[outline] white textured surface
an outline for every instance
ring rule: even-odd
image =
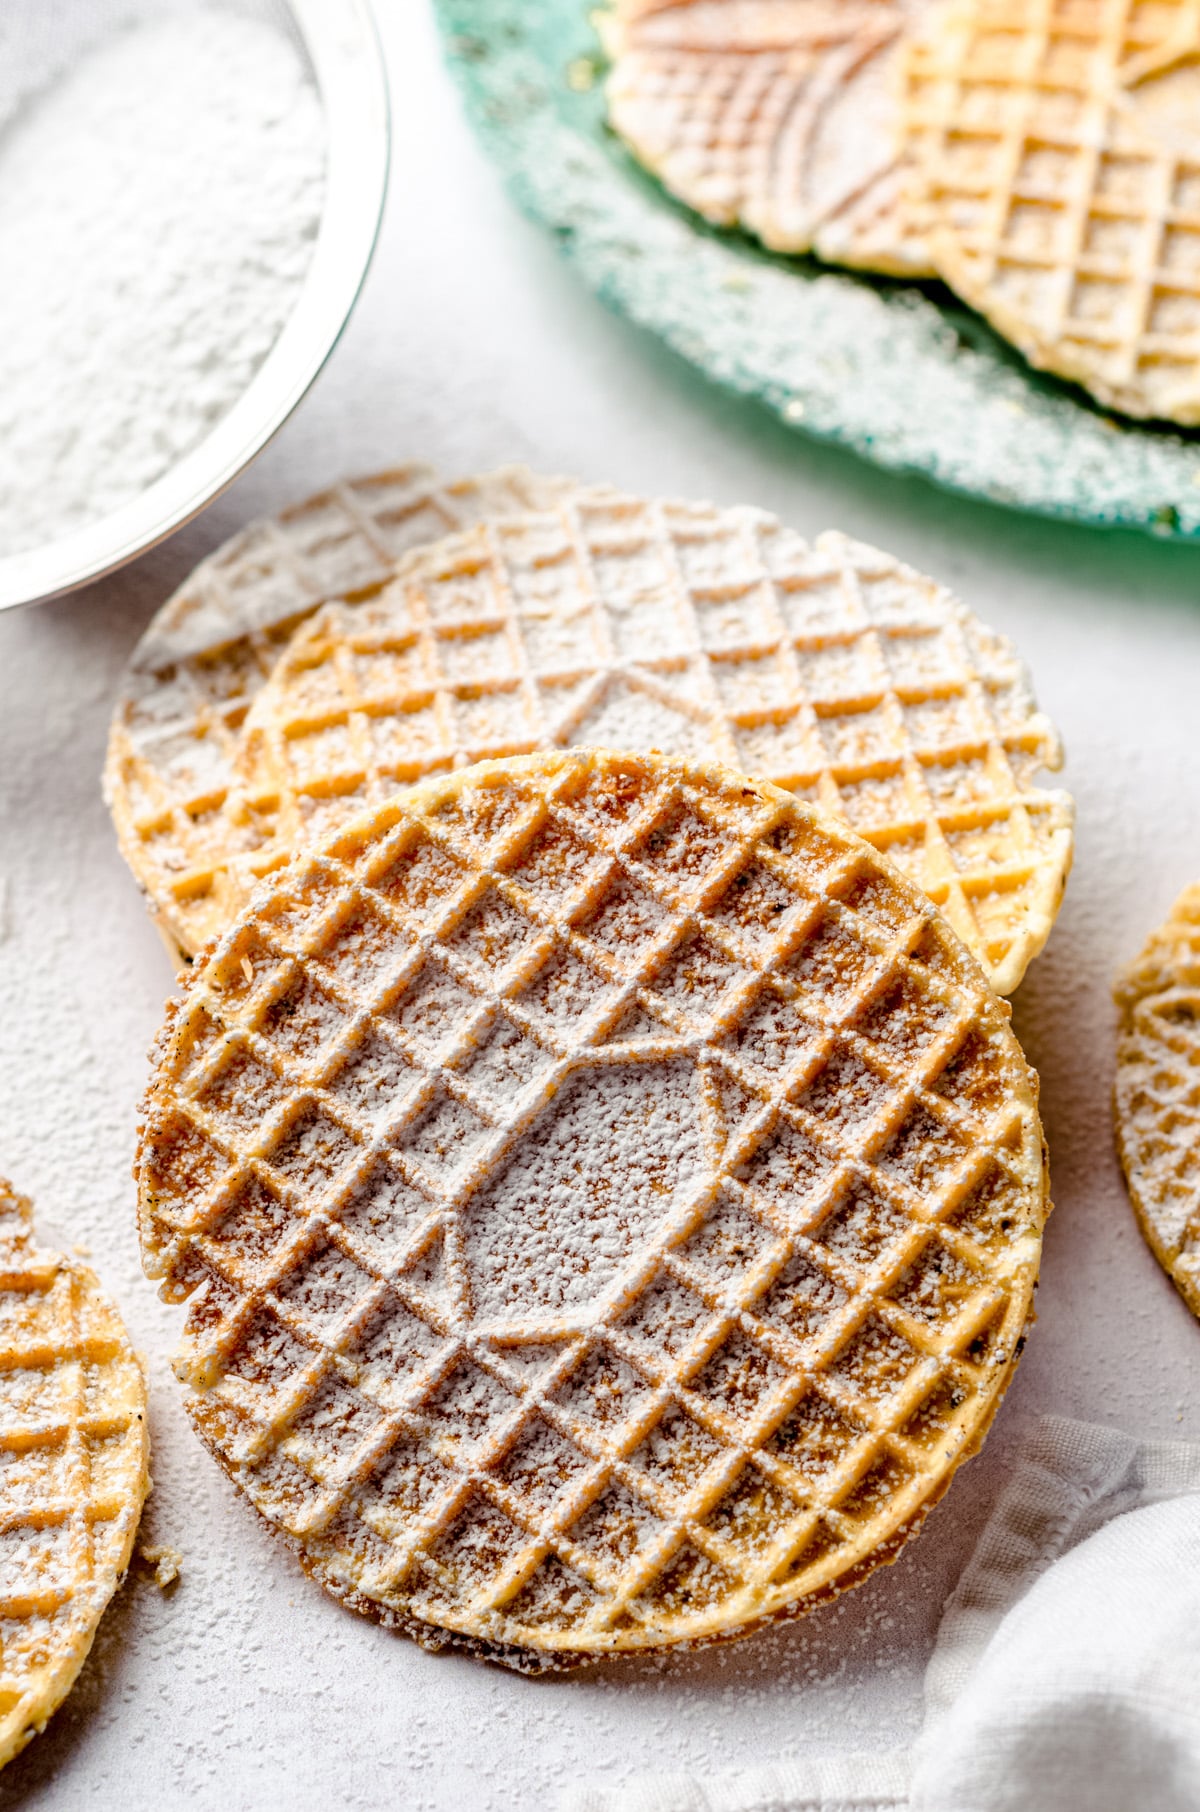
[[[281,33],[254,21],[202,8],[189,18],[146,17],[106,37],[15,114],[0,138],[0,239],[6,276],[0,292],[0,554],[13,554],[76,531],[129,502],[206,437],[248,386],[293,310],[316,241],[324,182],[324,132],[318,99],[296,50]]]
[[[203,519],[132,569],[78,597],[0,621],[0,1163],[66,1237],[85,1240],[152,1363],[156,1486],[146,1537],[183,1550],[182,1578],[170,1596],[135,1578],[112,1606],[78,1687],[46,1733],[0,1777],[0,1807],[162,1806],[291,1808],[405,1806],[407,1812],[552,1806],[559,1782],[585,1768],[612,1779],[654,1767],[712,1769],[800,1748],[873,1746],[901,1738],[916,1724],[920,1674],[946,1588],[1003,1474],[1014,1421],[1022,1411],[1056,1409],[1152,1436],[1200,1438],[1200,1333],[1135,1231],[1112,1153],[1108,1108],[1113,1026],[1108,980],[1200,867],[1200,552],[1022,520],[890,478],[790,435],[756,409],[726,400],[592,301],[509,207],[475,148],[437,63],[431,24],[415,0],[378,0],[396,90],[397,166],[384,241],[360,309],[328,371],[275,447]],[[110,701],[122,663],[152,610],[200,556],[252,515],[307,493],[335,474],[416,456],[463,470],[511,458],[655,491],[764,504],[809,533],[834,525],[889,549],[946,582],[1028,656],[1043,705],[1063,731],[1079,812],[1077,865],[1055,936],[1016,997],[1016,1025],[1040,1071],[1058,1207],[1049,1229],[1038,1327],[993,1437],[898,1566],[811,1623],[659,1669],[632,1664],[535,1683],[415,1649],[336,1608],[259,1529],[188,1432],[165,1360],[177,1315],[160,1306],[138,1270],[129,1166],[146,1050],[171,978],[113,842],[97,786]]]

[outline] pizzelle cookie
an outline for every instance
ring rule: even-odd
[[[907,871],[942,909],[1002,993],[1012,991],[1051,930],[1071,861],[1073,812],[1068,794],[1040,789],[1034,776],[1062,761],[1056,733],[1037,707],[1017,656],[943,588],[887,555],[832,533],[810,543],[761,510],[646,501],[606,490],[565,494],[552,511],[491,522],[406,557],[391,585],[368,605],[327,610],[300,629],[247,717],[242,750],[246,779],[230,810],[254,826],[275,821],[279,860],[358,810],[433,771],[542,747],[591,744],[717,759],[778,783],[838,814]],[[245,897],[264,864],[262,849],[240,874],[236,855],[220,881],[222,898]]]
[[[1122,973],[1114,990],[1121,1016],[1117,1052],[1115,1119],[1118,1152],[1138,1221],[1152,1250],[1194,1314],[1200,1317],[1200,885],[1181,894],[1165,924],[1152,934],[1139,958]]]
[[[1023,1345],[1048,1203],[1036,1089],[1001,1002],[929,900],[855,835],[768,783],[660,757],[575,750],[490,764],[429,781],[360,817],[261,888],[239,923],[196,965],[158,1043],[138,1154],[139,1222],[146,1271],[190,1311],[179,1369],[196,1430],[253,1505],[331,1593],[434,1648],[454,1642],[526,1671],[715,1640],[809,1609],[893,1557],[985,1433]]]
[[[224,923],[220,893],[208,880],[215,855],[224,855],[229,831],[221,815],[242,720],[259,686],[297,624],[331,598],[368,595],[386,580],[397,557],[413,546],[464,527],[485,514],[542,507],[568,483],[513,466],[454,482],[442,482],[427,465],[411,465],[339,484],[273,517],[252,524],[204,560],[152,619],[123,678],[111,725],[103,786],[123,855],[154,907],[161,927],[180,959],[198,949]],[[236,831],[238,851],[251,866],[267,830],[243,816]]]
[[[613,66],[607,85],[609,120],[639,160],[677,196],[717,225],[742,225],[775,251],[813,251],[827,260],[901,274],[928,274],[929,253],[910,217],[902,160],[897,60],[905,30],[926,8],[926,0],[621,0],[599,20]]]
[[[0,1539],[0,1767],[41,1730],[70,1689],[90,1649],[100,1619],[126,1569],[149,1483],[145,1380],[119,1316],[89,1268],[35,1243],[31,1204],[0,1180]]]
[[[1134,416],[1200,422],[1200,0],[951,0],[906,49],[906,141],[911,164],[920,174],[912,207],[923,221],[937,271],[1036,365],[1084,384],[1101,402]]]

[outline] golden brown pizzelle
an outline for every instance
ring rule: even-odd
[[[1037,366],[1085,385],[1100,402],[1135,417],[1159,417],[1190,426],[1200,420],[1200,0],[948,0],[909,43],[905,53],[905,139],[914,199],[937,271]]]
[[[543,747],[586,744],[662,751],[741,766],[837,813],[908,872],[939,906],[1003,994],[1013,991],[1047,938],[1060,903],[1073,851],[1070,795],[1039,785],[1041,771],[1061,764],[1061,748],[1011,644],[985,627],[946,589],[883,552],[832,532],[808,541],[766,512],[576,488],[544,511],[489,520],[405,557],[392,583],[362,605],[331,606],[297,630],[247,716],[239,759],[244,780],[227,807],[230,823],[272,824],[275,848],[262,840],[249,861],[232,851],[215,883],[225,903],[246,898],[262,870],[401,786],[454,766]]]
[[[180,1371],[196,1430],[250,1501],[333,1594],[432,1647],[457,1643],[527,1671],[717,1640],[805,1611],[893,1556],[985,1432],[1023,1344],[1048,1202],[1036,1089],[1001,1002],[930,901],[854,833],[776,788],[712,766],[586,749],[497,762],[434,779],[364,814],[276,876],[193,973],[157,1047],[137,1163],[145,1267],[189,1313]]]
[[[815,253],[834,262],[902,275],[928,275],[931,268],[920,228],[911,217],[902,151],[899,64],[905,37],[929,9],[929,0],[649,0],[619,0],[598,19],[612,65],[606,88],[609,121],[639,159],[668,189],[716,225],[740,225],[777,251]]]
[[[31,1203],[0,1179],[0,1359],[4,1385],[0,1407],[0,1767],[40,1732],[70,1689],[86,1658],[102,1615],[126,1570],[149,1483],[145,1379],[120,1318],[92,1271],[73,1258],[37,1244]]]
[[[213,863],[232,855],[254,866],[270,828],[246,815],[231,827],[224,813],[242,722],[259,687],[296,626],[331,598],[368,596],[387,580],[396,559],[409,548],[471,524],[482,514],[543,506],[569,483],[512,466],[452,481],[440,478],[428,465],[410,464],[339,483],[239,532],[203,561],[158,611],[134,651],[120,687],[110,728],[103,784],[122,854],[144,890],[177,967],[226,923],[219,885],[212,882]]]
[[[1150,1247],[1194,1314],[1200,1316],[1200,886],[1192,885],[1178,897],[1165,923],[1153,932],[1139,957],[1120,974],[1114,991],[1120,1013],[1115,1091],[1115,1120],[1118,1151],[1138,1221]]]

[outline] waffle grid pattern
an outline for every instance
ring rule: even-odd
[[[918,1520],[987,1423],[1007,1380],[1029,1308],[1045,1207],[1037,1118],[1024,1065],[1000,1006],[922,900],[853,838],[824,828],[780,793],[706,771],[593,753],[513,764],[406,796],[283,877],[191,982],[150,1099],[140,1163],[143,1252],[169,1294],[191,1296],[189,1364],[192,1418],[242,1487],[334,1592],[437,1643],[449,1630],[529,1666],[571,1664],[590,1653],[715,1638],[834,1590]],[[551,1299],[521,1233],[537,1194],[506,1186],[516,1154],[543,1149],[557,1178],[580,1087],[599,1100],[600,1162],[551,1228],[555,1268],[570,1270],[572,1231],[606,1167],[623,1169],[616,1204],[637,1198],[625,1082],[640,1100],[682,1103],[664,1141],[653,1123],[643,1133],[661,1205],[608,1268],[586,1229],[583,1295]],[[366,1049],[383,1088],[373,1123],[356,1105]],[[607,1205],[607,1237],[625,1209]]]
[[[397,558],[416,545],[463,528],[485,514],[542,507],[567,484],[514,466],[448,484],[426,466],[411,465],[339,484],[273,517],[253,524],[202,562],[152,620],[127,669],[111,726],[104,787],[123,853],[183,953],[193,953],[223,925],[218,899],[190,888],[189,877],[224,848],[223,803],[233,778],[242,723],[250,704],[297,625],[331,598],[368,596],[386,581]],[[267,831],[243,820],[237,845],[251,867]]]
[[[962,297],[990,318],[1034,363],[1083,382],[1104,402],[1134,415],[1200,421],[1200,6],[1192,0],[956,0],[906,52],[906,140],[936,265]]]
[[[1176,902],[1166,923],[1152,935],[1140,957],[1119,977],[1115,993],[1121,1012],[1115,1092],[1117,1146],[1135,1210],[1150,1247],[1194,1314],[1200,1317],[1200,887],[1191,887]]]
[[[372,605],[325,612],[296,635],[247,719],[242,756],[248,779],[229,815],[260,826],[273,818],[283,854],[402,785],[453,766],[569,743],[647,749],[721,761],[767,778],[836,814],[900,865],[943,911],[1002,992],[1012,991],[1049,933],[1071,861],[1070,797],[1035,786],[1034,775],[1061,762],[1056,733],[1035,707],[1024,671],[1009,645],[983,628],[949,593],[886,555],[831,533],[810,544],[763,512],[575,492],[552,512],[491,522],[411,556]]]
[[[681,200],[718,226],[741,224],[775,251],[815,253],[832,261],[903,274],[924,274],[929,268],[926,248],[910,228],[897,158],[890,92],[906,15],[917,9],[874,0],[830,10],[821,18],[806,4],[713,5],[711,0],[686,0],[681,4],[654,8],[619,4],[600,23],[613,65],[606,88],[610,123],[637,158]]]
[[[148,1481],[144,1381],[124,1330],[90,1272],[34,1245],[31,1205],[0,1181],[0,1759],[5,1763],[39,1730],[66,1693],[89,1649],[97,1623],[127,1565]]]

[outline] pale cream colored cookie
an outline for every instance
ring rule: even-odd
[[[223,924],[220,895],[206,880],[215,856],[226,854],[222,812],[242,720],[260,684],[297,624],[331,598],[367,596],[386,580],[397,557],[413,546],[469,524],[483,514],[543,506],[565,483],[514,466],[453,482],[440,480],[428,466],[411,465],[339,484],[243,531],[202,562],[151,621],[124,674],[111,725],[104,785],[122,853],[148,898],[178,963],[199,948]],[[265,832],[245,816],[237,828],[237,850],[251,865]]]
[[[244,786],[231,798],[229,848],[238,850],[237,824],[274,825],[276,863],[364,806],[433,771],[540,747],[601,743],[719,760],[773,780],[839,814],[921,884],[980,959],[1000,992],[1012,991],[1050,932],[1071,861],[1070,796],[1037,785],[1038,770],[1060,765],[1059,744],[1010,645],[986,629],[946,590],[882,552],[829,533],[810,543],[760,510],[648,501],[608,490],[565,494],[551,511],[491,522],[406,557],[392,584],[368,604],[325,611],[297,632],[247,718],[243,741]],[[263,842],[250,862],[234,854],[217,884],[222,901],[245,898],[273,851]]]
[[[44,1726],[70,1689],[90,1649],[99,1621],[126,1569],[149,1483],[145,1380],[119,1316],[91,1271],[67,1255],[42,1248],[34,1239],[31,1204],[0,1180],[0,1767],[13,1758]]]
[[[927,0],[674,0],[620,0],[600,21],[613,66],[607,87],[610,122],[636,155],[672,192],[716,225],[741,225],[774,250],[815,253],[836,262],[903,274],[928,274],[929,252],[910,217],[901,152],[898,58],[905,33],[927,10]]]
[[[1115,1102],[1117,1146],[1136,1216],[1150,1247],[1194,1314],[1200,1317],[1200,886],[1190,887],[1178,898],[1165,924],[1152,934],[1139,958],[1120,975],[1114,991],[1120,1011]]]
[[[925,896],[849,830],[778,789],[723,769],[594,750],[487,764],[425,783],[361,816],[275,877],[193,974],[158,1044],[138,1156],[139,1220],[146,1270],[190,1310],[180,1369],[194,1426],[244,1494],[332,1594],[433,1647],[456,1643],[526,1671],[716,1640],[803,1612],[892,1559],[985,1433],[1023,1344],[1048,1204],[1035,1080],[1010,1030],[1008,1009]]]
[[[951,0],[906,49],[906,140],[910,163],[919,173],[913,207],[923,221],[935,266],[962,298],[988,318],[1033,364],[1085,385],[1100,402],[1134,416],[1200,422],[1200,0]]]

